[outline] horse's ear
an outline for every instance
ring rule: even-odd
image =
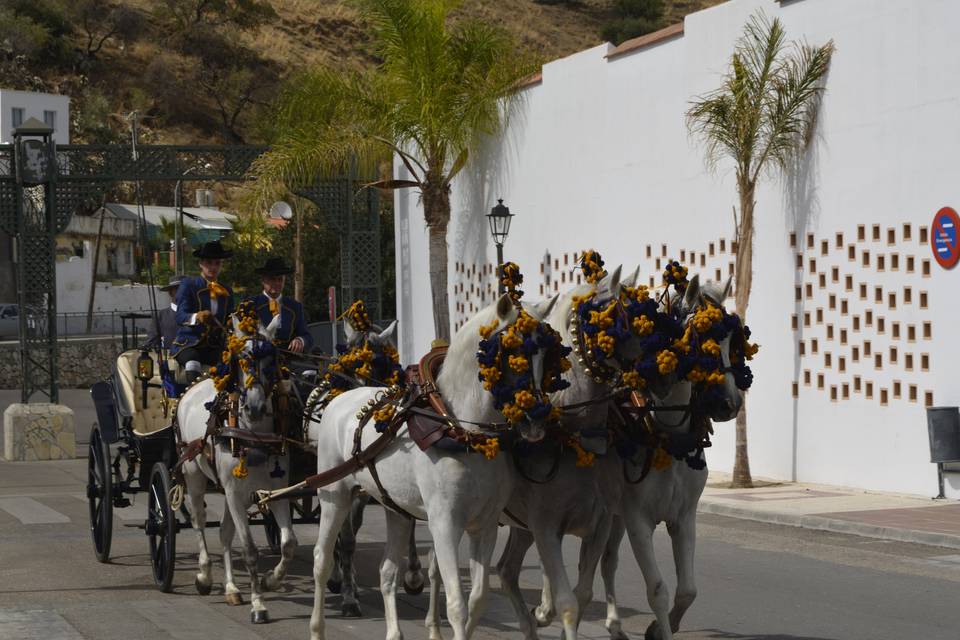
[[[724,284],[723,290],[721,296],[721,304],[728,298],[729,298],[732,292],[733,279],[734,279],[733,275],[729,275]]]
[[[695,308],[699,301],[700,300],[701,288],[699,280],[699,274],[695,274],[688,282],[683,301],[683,308],[688,312]]]
[[[352,344],[353,340],[354,340],[358,333],[354,329],[350,322],[343,322],[343,326],[347,345]]]
[[[266,327],[261,326],[260,333],[268,340],[272,341],[279,327],[281,316],[277,313]]]
[[[555,307],[557,302],[559,298],[559,294],[554,294],[545,304],[542,309],[542,311],[539,316],[540,320],[549,317]]]
[[[379,333],[380,338],[391,343],[395,343],[395,335],[397,327],[397,321],[394,319],[386,329]]]
[[[502,323],[508,323],[515,319],[518,312],[514,304],[512,299],[508,293],[504,293],[497,301],[496,310],[498,318]]]
[[[599,297],[604,297],[607,293],[611,297],[615,298],[619,296],[621,287],[621,281],[620,277],[622,269],[622,264],[618,266],[601,279],[597,285],[597,292]]]
[[[631,288],[635,286],[639,276],[640,268],[638,265],[633,272],[626,278],[621,281],[621,284]]]

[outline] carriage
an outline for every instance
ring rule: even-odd
[[[142,314],[125,314],[123,321],[123,347],[110,377],[90,387],[97,419],[92,428],[89,441],[87,493],[91,533],[96,557],[101,562],[109,561],[113,529],[113,509],[130,507],[138,494],[146,494],[146,517],[143,523],[132,525],[144,530],[147,535],[154,580],[160,591],[167,592],[171,589],[175,562],[176,536],[179,530],[191,527],[189,514],[177,495],[180,490],[172,478],[182,448],[174,421],[175,410],[180,397],[187,388],[177,362],[159,355],[157,351],[134,347],[137,341],[136,320],[150,317]],[[315,459],[303,442],[303,434],[287,433],[292,446],[292,477],[307,475],[315,468]],[[311,495],[297,494],[291,505],[295,523],[316,522],[318,517]],[[274,554],[279,553],[280,532],[271,513],[250,515],[251,520],[263,524],[269,546]]]

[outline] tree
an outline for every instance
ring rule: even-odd
[[[615,0],[614,7],[615,18],[605,23],[602,28],[602,37],[608,41],[619,44],[629,39],[647,34],[661,28],[664,11],[664,5],[663,0]]]
[[[275,232],[268,224],[264,215],[258,212],[240,212],[232,222],[233,230],[225,241],[225,245],[234,251],[233,258],[226,263],[226,276],[239,294],[254,294],[259,291],[260,281],[254,270],[263,263],[264,259],[274,248]]]
[[[403,164],[408,175],[402,179],[379,180],[373,186],[392,188],[417,188],[421,193],[430,246],[429,268],[436,336],[449,341],[450,327],[447,288],[447,229],[451,216],[450,193],[452,181],[465,165],[482,136],[497,134],[504,124],[510,98],[516,94],[520,81],[538,68],[518,50],[501,29],[471,21],[448,24],[448,13],[459,3],[449,0],[361,0],[372,35],[376,54],[382,62],[367,73],[338,70],[320,66],[294,79],[277,102],[273,114],[273,149],[258,160],[253,169],[265,198],[290,186],[314,180],[316,175],[337,173],[356,160],[372,173],[386,154],[394,154]]]
[[[715,167],[724,157],[733,161],[740,204],[739,218],[735,220],[737,242],[735,276],[735,297],[737,313],[745,320],[751,291],[755,198],[756,185],[761,175],[788,171],[792,161],[806,150],[812,138],[825,79],[834,50],[833,42],[817,47],[795,42],[789,44],[779,19],[771,21],[760,13],[749,20],[733,54],[729,71],[718,89],[694,99],[686,115],[688,128],[704,144],[708,165]],[[752,487],[747,448],[746,404],[737,419],[735,461],[733,483],[737,487]]]
[[[126,6],[112,6],[105,0],[74,0],[67,4],[69,15],[73,22],[81,30],[82,51],[87,59],[94,59],[107,41],[113,39],[128,43],[136,39],[144,29],[145,23],[143,15],[138,11]]]
[[[175,33],[185,33],[200,27],[217,27],[229,24],[244,29],[254,29],[269,20],[278,17],[268,0],[163,0],[155,10],[155,15]]]

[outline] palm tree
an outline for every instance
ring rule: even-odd
[[[782,24],[778,19],[770,20],[760,13],[749,20],[732,56],[731,65],[722,85],[718,89],[694,99],[686,115],[688,129],[704,143],[708,164],[715,167],[724,157],[734,161],[740,205],[738,219],[735,212],[736,238],[735,297],[737,313],[745,319],[751,291],[755,196],[757,181],[765,173],[787,172],[793,160],[805,151],[812,137],[825,79],[834,50],[832,41],[818,48],[801,43],[788,43]],[[733,484],[738,487],[752,486],[747,449],[746,404],[737,419],[736,450]]]
[[[503,126],[511,97],[516,95],[520,81],[538,69],[533,62],[519,52],[502,30],[473,21],[448,22],[449,11],[459,3],[455,0],[360,0],[374,42],[374,53],[382,62],[373,70],[358,72],[321,66],[295,78],[277,102],[271,125],[272,148],[252,168],[265,201],[288,186],[310,181],[318,174],[334,174],[353,162],[360,162],[373,174],[379,163],[393,155],[401,160],[408,174],[402,179],[384,179],[370,185],[385,188],[415,188],[420,191],[429,237],[429,267],[436,336],[449,341],[450,327],[447,288],[447,230],[451,215],[450,195],[452,179],[463,169],[482,136],[496,134]]]

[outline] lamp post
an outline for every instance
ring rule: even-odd
[[[489,222],[491,233],[497,248],[497,265],[498,295],[502,295],[506,290],[502,282],[503,250],[503,244],[509,232],[511,221],[513,214],[510,213],[509,208],[504,205],[502,199],[498,199],[498,204],[492,208],[490,213],[486,216]]]
[[[180,276],[184,276],[185,266],[185,260],[183,254],[183,245],[186,241],[183,225],[184,212],[182,201],[182,184],[191,172],[198,169],[208,170],[212,167],[209,163],[205,163],[202,167],[198,166],[192,166],[187,168],[181,175],[175,186],[175,214],[176,218],[175,229],[175,275]]]

